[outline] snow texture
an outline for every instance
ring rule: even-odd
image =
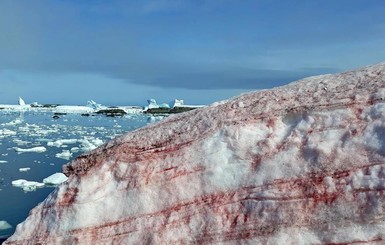
[[[15,234],[4,244],[368,244],[385,244],[385,62],[356,71],[307,78],[288,85],[270,90],[247,93],[227,101],[215,103],[207,107],[172,116],[122,136],[78,158],[64,167],[63,171],[69,178],[32,211],[26,221],[18,225]]]

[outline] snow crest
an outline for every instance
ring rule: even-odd
[[[78,158],[64,167],[63,171],[69,178],[42,203],[32,210],[26,221],[18,225],[15,234],[4,244],[257,244],[316,244],[385,243],[385,237],[385,114],[385,63],[354,71],[308,78],[276,89],[247,93],[228,101],[214,104],[208,107],[173,116],[124,135]]]

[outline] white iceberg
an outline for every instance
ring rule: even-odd
[[[20,97],[19,96],[18,105],[23,106],[27,105],[26,104],[24,100]]]
[[[41,153],[46,151],[46,148],[42,146],[38,146],[40,147],[27,148],[27,149],[16,147],[14,147],[14,149],[15,151],[20,153],[31,152]]]
[[[43,178],[43,183],[49,185],[58,185],[64,182],[68,179],[68,177],[62,173],[56,173],[52,175],[44,179]]]
[[[159,107],[159,106],[156,101],[155,99],[150,99],[146,101],[148,102],[147,110],[148,109],[160,108]]]
[[[106,108],[107,107],[100,105],[102,104],[99,104],[92,100],[88,100],[90,101],[87,101],[87,107],[89,107],[95,110],[98,110]]]
[[[170,102],[170,106],[171,108],[178,107],[183,107],[184,105],[184,100],[174,99],[174,101]]]
[[[0,223],[0,230],[4,230],[11,229],[12,227],[7,221],[1,220]]]

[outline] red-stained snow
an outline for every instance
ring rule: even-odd
[[[307,78],[286,86],[264,91],[248,93],[233,99],[189,112],[172,116],[160,122],[127,134],[118,138],[65,166],[63,172],[69,176],[68,181],[55,190],[44,202],[33,209],[26,221],[18,226],[16,232],[5,244],[264,244],[385,244],[385,63],[350,72]]]

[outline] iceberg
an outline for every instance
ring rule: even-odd
[[[18,105],[23,106],[27,105],[26,104],[24,100],[20,97],[19,96]]]
[[[184,105],[184,100],[178,99],[174,99],[174,101],[170,102],[170,106],[171,108],[178,107],[183,107]]]
[[[99,110],[104,109],[107,107],[100,105],[102,104],[99,104],[92,100],[88,100],[90,101],[87,101],[87,107],[89,107],[96,111]]]
[[[12,227],[7,221],[1,220],[0,223],[0,230],[4,230],[11,229]]]
[[[148,105],[146,108],[149,109],[159,108],[159,106],[156,101],[155,99],[149,99],[148,101],[147,99]]]
[[[37,187],[38,188],[44,187],[44,183],[42,183],[34,181],[28,181],[23,179],[19,179],[11,182],[13,186],[18,187],[24,189],[22,190],[26,192],[35,191]]]
[[[16,152],[21,153],[32,152],[41,153],[46,151],[46,148],[42,146],[38,146],[40,147],[27,148],[23,148],[15,147],[13,148]]]
[[[47,185],[59,185],[66,181],[67,181],[68,177],[66,176],[62,173],[55,173],[48,177],[44,179],[43,178],[43,183]]]
[[[63,173],[70,178],[31,211],[27,219],[17,226],[15,233],[4,244],[234,244],[385,244],[385,208],[385,100],[385,62],[377,65],[333,75],[325,75],[306,78],[282,87],[243,94],[227,101],[216,103],[200,109],[178,114],[121,136],[88,153],[82,155],[63,167]]]

